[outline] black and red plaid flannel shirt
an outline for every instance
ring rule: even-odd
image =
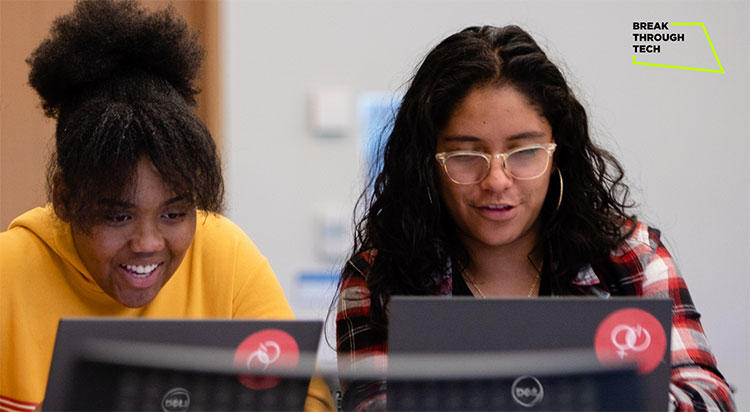
[[[660,231],[637,222],[634,232],[618,249],[612,252],[606,265],[595,268],[588,266],[579,272],[572,284],[583,294],[607,297],[613,295],[667,297],[673,300],[673,314],[671,351],[672,369],[668,409],[680,411],[734,411],[735,407],[730,388],[717,369],[715,360],[699,320],[700,316],[693,304],[685,282],[679,273],[671,256],[660,240]],[[352,258],[345,268],[339,297],[337,317],[337,345],[339,370],[343,373],[355,374],[359,371],[385,371],[387,367],[387,342],[381,335],[374,332],[369,323],[370,302],[366,279],[368,271],[376,255],[374,250]],[[342,381],[343,405],[345,409],[368,411],[385,410],[385,381]],[[452,276],[448,273],[441,275],[440,293],[448,295],[452,290]],[[603,272],[607,272],[607,276],[599,276]]]

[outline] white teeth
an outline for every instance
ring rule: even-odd
[[[127,270],[131,272],[133,272],[140,275],[146,275],[151,273],[158,265],[159,264],[154,264],[150,265],[121,265],[121,267],[123,267]]]

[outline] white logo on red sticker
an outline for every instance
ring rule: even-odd
[[[638,374],[647,374],[654,370],[662,360],[666,351],[666,335],[664,329],[658,320],[652,315],[644,310],[633,308],[626,308],[614,312],[605,318],[597,329],[594,340],[594,346],[598,358],[603,364],[636,363]]]
[[[247,370],[263,372],[277,370],[290,370],[295,368],[299,361],[299,348],[294,338],[286,332],[278,329],[265,329],[248,336],[237,348],[234,358],[234,365]],[[238,377],[239,382],[250,389],[260,390],[272,388],[280,384],[280,377],[264,374],[255,376],[251,375],[242,375]]]

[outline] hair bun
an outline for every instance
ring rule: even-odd
[[[42,106],[48,116],[56,116],[66,102],[87,89],[112,82],[120,78],[145,74],[166,80],[189,104],[195,104],[194,95],[198,92],[192,85],[200,67],[203,51],[196,39],[197,33],[190,30],[182,18],[175,13],[172,7],[153,13],[146,10],[133,0],[79,0],[71,13],[60,17],[55,20],[50,31],[50,37],[43,41],[27,60],[31,67],[29,82],[37,91],[42,99]]]

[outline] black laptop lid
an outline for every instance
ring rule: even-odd
[[[433,369],[424,376],[423,382],[431,382],[433,394],[440,394],[445,410],[445,399],[462,397],[474,400],[476,408],[458,404],[456,409],[494,409],[492,402],[506,409],[530,409],[559,410],[588,407],[605,410],[639,409],[664,410],[668,403],[668,385],[671,368],[670,361],[671,301],[667,299],[617,298],[606,299],[590,298],[482,299],[467,297],[397,297],[392,298],[389,308],[389,373],[402,369],[410,357],[424,355],[436,361]],[[464,376],[461,384],[440,375],[466,369],[472,361],[486,369],[488,364],[494,364],[495,376],[483,369],[480,378],[469,384],[468,376]],[[446,395],[451,388],[461,391],[471,387],[476,395],[481,387],[493,393],[505,392],[507,396],[479,401],[464,394]],[[390,410],[404,409],[394,404],[404,400],[403,385],[395,394],[389,378],[388,400]],[[411,402],[407,409],[417,409],[427,401],[414,402],[416,388],[411,387]],[[517,379],[531,375],[537,382],[527,379],[519,390]],[[580,395],[588,390],[588,399],[569,399]],[[534,395],[546,388],[545,400]],[[437,383],[444,385],[439,391],[434,388]],[[525,392],[529,396],[514,399]]]
[[[64,319],[59,324],[44,403],[44,410],[144,410],[167,411],[212,410],[302,410],[310,380],[315,368],[315,358],[323,321],[275,320],[169,320],[102,318]],[[252,375],[241,372],[252,370]]]

